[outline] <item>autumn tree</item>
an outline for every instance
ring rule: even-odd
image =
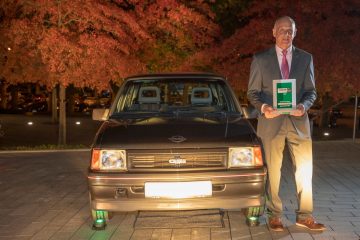
[[[270,47],[274,44],[272,33],[273,24],[278,17],[286,15],[293,17],[296,22],[298,31],[293,44],[313,54],[315,67],[315,73],[318,91],[320,95],[326,91],[331,91],[335,98],[346,98],[359,91],[360,85],[360,70],[357,66],[360,56],[360,50],[357,46],[360,41],[360,34],[358,30],[360,26],[360,3],[355,0],[350,0],[339,2],[334,0],[330,1],[300,1],[290,2],[286,1],[256,0],[250,2],[244,7],[244,1],[238,1],[224,0],[226,7],[230,7],[236,3],[242,6],[232,6],[239,9],[232,25],[236,25],[223,33],[223,37],[220,42],[203,51],[197,53],[181,67],[185,69],[204,68],[223,74],[229,78],[233,87],[238,91],[245,91],[247,87],[251,58],[254,53]],[[228,36],[231,29],[232,34]]]
[[[181,64],[187,61],[187,59],[200,50],[210,47],[220,38],[220,29],[215,20],[215,15],[208,4],[202,1],[155,1],[151,4],[146,4],[139,8],[137,6],[137,16],[141,24],[148,26],[149,34],[155,39],[151,44],[139,51],[139,56],[146,64],[148,71],[152,72],[171,71],[177,70]]]
[[[189,70],[190,71],[211,71],[225,75],[238,93],[246,90],[252,54],[273,45],[272,29],[275,19],[283,15],[288,15],[294,18],[297,24],[298,31],[294,44],[312,53],[314,57],[318,93],[336,89],[336,98],[349,96],[359,89],[359,69],[357,65],[360,55],[358,46],[360,21],[359,3],[355,0],[335,1],[318,1],[226,0],[198,0],[194,1],[172,0],[93,0],[89,1],[51,0],[2,0],[0,4],[0,55],[0,73],[1,83],[14,84],[22,82],[39,82],[51,89],[60,86],[62,99],[61,103],[62,121],[60,129],[65,129],[64,90],[70,84],[79,87],[87,86],[99,89],[109,88],[109,82],[120,84],[125,77],[137,73]],[[64,142],[65,134],[60,134],[59,142]]]
[[[50,89],[60,85],[60,134],[59,143],[65,143],[65,87],[71,84],[79,87],[88,86],[101,89],[108,88],[108,81],[121,82],[124,77],[132,74],[150,71],[156,71],[173,70],[195,52],[211,45],[215,40],[219,32],[219,28],[213,21],[213,15],[208,4],[198,1],[188,4],[176,0],[142,1],[78,1],[58,0],[20,1],[3,1],[0,5],[5,14],[1,32],[6,44],[13,49],[15,62],[7,61],[1,75],[12,84],[23,81],[39,81],[45,84]],[[44,76],[31,80],[19,74],[17,78],[13,71],[7,71],[17,64],[24,64],[21,51],[25,51],[30,61],[37,57],[41,60],[41,68],[35,68],[29,65],[26,73],[37,72]]]

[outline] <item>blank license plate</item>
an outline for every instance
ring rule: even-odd
[[[190,182],[149,182],[145,183],[145,198],[170,198],[177,199],[190,198],[207,197],[212,196],[212,186],[211,181],[194,181]]]

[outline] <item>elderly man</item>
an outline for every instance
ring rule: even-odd
[[[298,201],[298,208],[296,212],[296,225],[302,227],[312,230],[325,230],[324,225],[316,222],[312,215],[313,207],[312,184],[312,144],[309,121],[307,111],[315,101],[316,95],[312,55],[300,49],[293,46],[293,40],[296,34],[296,28],[294,20],[287,16],[277,19],[273,29],[273,35],[276,42],[275,46],[263,52],[255,54],[252,61],[248,88],[248,100],[262,113],[258,120],[257,132],[263,143],[266,162],[268,168],[267,201],[266,205],[268,214],[268,224],[270,229],[274,231],[283,231],[284,228],[281,220],[282,212],[282,202],[279,196],[279,190],[284,147],[286,142],[288,147],[294,167]],[[296,108],[292,110],[287,114],[281,114],[273,105],[273,80],[278,80],[280,79],[295,79],[296,83]]]

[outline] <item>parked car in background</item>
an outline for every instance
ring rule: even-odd
[[[109,97],[101,97],[99,100],[99,106],[102,108],[109,108],[111,104],[111,98]]]
[[[7,108],[10,109],[12,113],[36,112],[46,112],[48,109],[48,97],[44,94],[33,94],[26,92],[22,93],[22,92],[17,96],[19,96],[17,100],[13,103],[14,102],[10,101],[9,100]]]
[[[95,107],[99,105],[99,99],[96,97],[85,97],[83,101],[83,103],[89,107]]]
[[[310,108],[308,112],[309,118],[312,123],[313,126],[319,126],[323,123],[324,127],[326,126],[332,128],[337,126],[337,119],[343,117],[343,112],[340,107],[334,106],[330,107],[326,109],[324,109],[319,105],[315,105]],[[326,119],[321,119],[324,118]]]
[[[95,229],[103,229],[113,212],[148,210],[172,210],[217,209],[243,209],[246,216],[246,222],[250,225],[257,225],[259,216],[263,214],[265,201],[264,192],[267,173],[261,143],[249,121],[245,118],[236,97],[225,79],[220,76],[206,73],[200,74],[182,73],[184,74],[157,74],[136,76],[128,78],[120,89],[110,109],[93,109],[93,119],[104,121],[94,140],[88,175],[90,202]]]
[[[34,94],[31,99],[31,101],[27,102],[24,108],[26,112],[46,112],[48,109],[48,97],[42,94]]]
[[[83,97],[81,97],[78,95],[77,94],[74,98],[74,112],[83,112],[84,110],[84,108],[85,110],[87,106],[85,105]]]
[[[308,111],[308,116],[312,126],[318,126],[320,125],[321,111],[321,106],[319,105],[313,105]]]
[[[343,117],[343,113],[342,109],[341,109],[338,107],[333,107],[329,110],[330,114],[331,114],[337,117],[338,118],[339,118]]]
[[[329,128],[333,128],[337,126],[337,119],[342,117],[343,115],[343,113],[341,109],[337,107],[333,107],[329,110],[328,119],[328,126]]]

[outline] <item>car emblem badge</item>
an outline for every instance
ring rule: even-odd
[[[175,143],[180,143],[186,141],[187,139],[182,136],[178,135],[174,136],[170,137],[172,138],[168,138],[169,140]]]
[[[182,158],[180,158],[182,157],[177,155],[173,157],[174,158],[169,159],[169,163],[172,164],[179,166],[181,164],[186,164],[186,159]]]

